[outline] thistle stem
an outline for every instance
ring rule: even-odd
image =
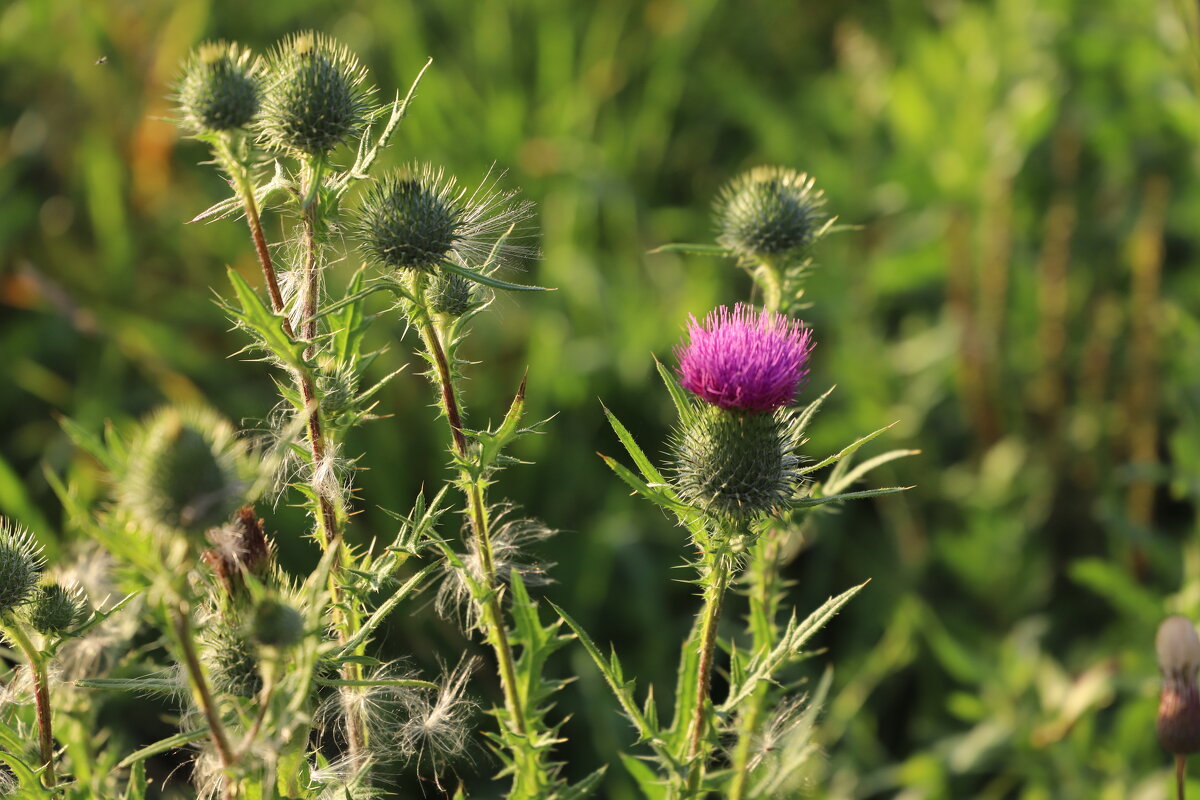
[[[481,482],[464,467],[460,471],[461,484],[468,503],[473,532],[480,555],[482,572],[483,596],[475,599],[480,603],[487,637],[491,642],[497,658],[506,707],[511,717],[514,733],[523,737],[529,733],[518,689],[512,650],[505,626],[496,586],[495,570],[486,507]],[[432,319],[423,297],[424,287],[423,275],[418,274],[413,282],[413,298],[420,318],[418,330],[435,366],[443,404],[451,431],[456,455],[463,462],[468,456],[468,449],[452,375],[440,334]]]
[[[1186,770],[1186,755],[1177,754],[1175,758],[1177,796],[1177,800],[1185,800]]]
[[[707,713],[712,668],[717,639],[717,630],[726,589],[729,581],[730,566],[725,552],[719,551],[710,559],[709,572],[705,579],[704,602],[701,627],[695,705],[690,730],[687,758],[692,762],[689,771],[686,796],[696,796],[702,778],[704,762],[701,752],[707,728]]]
[[[232,770],[236,762],[236,758],[230,746],[228,737],[196,651],[192,635],[190,617],[187,607],[181,603],[173,610],[173,625],[176,641],[184,657],[184,666],[191,682],[195,699],[206,719],[210,736],[223,768],[228,772]],[[231,779],[227,784],[227,797],[234,797]]]
[[[25,654],[33,680],[39,737],[39,755],[44,768],[43,779],[46,786],[52,788],[58,784],[55,771],[52,720],[46,659],[43,655],[32,643],[18,622],[4,627],[5,633],[9,635],[17,646]]]
[[[775,623],[778,592],[779,528],[772,528],[765,532],[753,552],[751,566],[751,589],[749,595],[751,627],[755,655],[770,651],[775,642]],[[764,683],[755,688],[742,709],[737,743],[733,752],[731,769],[733,774],[728,796],[729,800],[743,800],[748,786],[750,771],[749,765],[754,736],[761,722],[770,686]]]

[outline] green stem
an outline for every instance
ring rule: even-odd
[[[763,293],[763,308],[771,313],[781,311],[783,299],[783,279],[778,268],[773,261],[765,257],[760,257],[759,263],[751,271],[752,276]]]
[[[39,732],[39,747],[41,763],[44,768],[43,781],[47,787],[55,787],[57,783],[54,761],[52,718],[48,683],[47,660],[33,644],[18,622],[3,627],[5,632],[25,655],[33,678],[37,720]]]
[[[460,470],[460,482],[468,503],[473,532],[480,555],[483,589],[481,597],[476,598],[481,607],[486,635],[496,654],[506,706],[512,721],[514,733],[524,738],[528,733],[524,710],[519,694],[513,655],[499,602],[487,511],[481,482],[463,466]],[[424,301],[424,274],[418,274],[413,281],[413,297],[418,306],[420,335],[434,363],[443,405],[451,431],[456,454],[462,462],[468,457],[468,449],[452,375],[440,334]]]
[[[779,592],[778,568],[780,528],[772,528],[765,532],[753,551],[750,569],[752,582],[749,596],[751,628],[755,655],[767,653],[775,644],[775,623]],[[749,767],[754,737],[761,723],[770,687],[765,683],[757,686],[741,710],[741,722],[731,764],[733,777],[728,794],[728,800],[741,800],[745,797],[750,773]]]
[[[210,737],[222,766],[228,772],[226,797],[234,797],[232,770],[236,762],[236,758],[231,748],[218,708],[207,681],[193,641],[189,611],[182,603],[173,610],[173,631],[178,645],[184,657],[184,666],[192,685],[194,696],[208,724]]]
[[[691,763],[688,776],[687,797],[697,796],[704,770],[705,759],[702,750],[708,727],[707,722],[711,675],[717,640],[717,631],[725,593],[729,582],[731,567],[726,553],[722,549],[709,558],[708,573],[705,577],[704,604],[702,614],[696,698],[690,730],[687,757]]]

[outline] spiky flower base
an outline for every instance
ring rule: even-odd
[[[711,513],[739,520],[745,520],[772,513],[785,506],[799,482],[795,435],[787,412],[756,413],[705,405],[697,408],[682,421],[675,435],[675,487],[685,502]]]
[[[262,678],[259,671],[259,664],[252,645],[241,631],[223,621],[214,621],[204,631],[201,638],[202,644],[201,656],[210,675],[213,687],[218,692],[238,697],[252,698],[262,690]]]

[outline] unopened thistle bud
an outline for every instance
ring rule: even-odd
[[[122,486],[122,502],[143,525],[151,529],[200,533],[225,523],[240,505],[247,488],[250,467],[247,455],[232,426],[207,409],[166,407],[152,416],[131,448],[127,477]]]
[[[475,287],[473,283],[454,273],[446,272],[436,274],[432,279],[427,289],[427,296],[433,311],[453,317],[460,317],[469,310],[475,301]]]
[[[185,124],[198,133],[236,129],[248,126],[259,110],[261,86],[260,62],[248,51],[235,43],[220,41],[202,44],[193,55],[186,66],[177,91],[177,99]]]
[[[1161,623],[1156,634],[1156,647],[1160,671],[1163,681],[1157,718],[1157,733],[1160,744],[1170,753],[1180,755],[1200,752],[1200,695],[1197,688],[1197,671],[1200,667],[1200,638],[1190,620],[1180,616],[1171,616]]]
[[[824,194],[814,188],[814,181],[809,176],[785,168],[764,166],[755,168],[735,178],[722,189],[714,205],[719,232],[718,241],[735,254],[746,260],[787,257],[802,251],[815,239],[823,223]]]
[[[395,269],[431,270],[449,255],[459,239],[462,220],[453,180],[444,177],[440,169],[423,168],[408,170],[385,178],[376,183],[367,194],[358,212],[355,225],[365,253],[382,266]]]
[[[792,403],[807,374],[807,360],[812,347],[810,332],[783,315],[759,312],[741,304],[732,311],[722,306],[710,314],[702,324],[691,318],[688,342],[678,350],[680,384],[705,404],[686,412],[675,434],[676,487],[685,501],[706,511],[741,520],[776,512],[787,505],[799,482],[796,434],[791,416],[784,410]]]
[[[286,648],[300,641],[304,633],[304,619],[295,608],[276,599],[266,598],[255,607],[250,626],[250,636],[257,644],[268,647]]]
[[[30,602],[29,617],[30,625],[37,631],[45,635],[59,635],[69,633],[81,624],[87,615],[87,604],[82,592],[76,587],[67,587],[60,584],[39,586]]]
[[[373,89],[366,86],[366,71],[349,50],[332,39],[314,32],[302,32],[281,43],[271,55],[268,65],[268,79],[261,118],[261,137],[268,148],[312,156],[323,155],[361,132],[369,121]]]
[[[28,531],[0,516],[0,615],[7,614],[30,599],[40,579],[44,563],[42,551]]]

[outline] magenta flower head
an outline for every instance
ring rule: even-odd
[[[689,342],[677,349],[679,379],[682,386],[707,403],[725,409],[736,409],[753,412],[769,412],[792,404],[808,373],[807,362],[813,346],[811,331],[798,322],[781,314],[757,310],[739,303],[731,312],[725,305],[715,309],[700,323],[692,316],[688,326]]]

